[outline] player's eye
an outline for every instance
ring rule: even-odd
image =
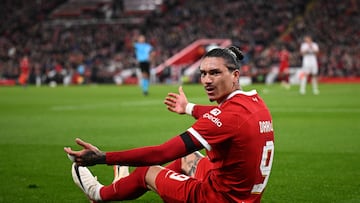
[[[223,72],[217,69],[213,69],[215,70],[205,71],[200,71],[201,77],[205,77],[206,75],[213,76],[217,76],[221,74]]]
[[[217,76],[217,75],[221,74],[221,71],[216,69],[214,70],[209,71],[209,75],[213,76]]]

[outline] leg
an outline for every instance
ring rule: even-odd
[[[125,200],[134,199],[144,194],[149,188],[155,192],[159,193],[157,184],[162,180],[167,182],[169,185],[162,186],[162,191],[164,190],[167,192],[161,192],[160,195],[164,200],[169,200],[169,202],[176,202],[184,199],[183,195],[178,192],[179,188],[184,188],[184,181],[190,180],[191,177],[196,178],[191,180],[195,184],[199,184],[199,180],[201,181],[210,168],[210,161],[203,156],[200,152],[195,152],[180,159],[176,160],[167,167],[183,171],[184,174],[170,170],[161,166],[141,167],[136,168],[134,172],[127,176],[120,179],[111,185],[102,188],[100,193],[103,200]],[[159,179],[159,173],[161,177]],[[182,194],[188,194],[187,192]]]
[[[198,202],[196,201],[189,201],[189,196],[193,196],[192,194],[197,185],[201,184],[199,181],[183,174],[174,172],[174,171],[164,168],[160,166],[152,166],[148,171],[146,175],[146,180],[148,187],[157,193],[161,197],[164,202],[178,203],[189,202]]]
[[[158,177],[161,172],[162,174],[162,178],[166,178],[165,179],[169,178],[173,181],[180,181],[189,179],[190,177],[180,174],[165,168],[161,166],[150,166],[146,172],[144,180],[147,186],[147,188],[153,190],[153,191],[158,193],[157,180]],[[127,181],[128,183],[123,185],[124,188],[129,187],[129,181]],[[123,193],[120,187],[117,193]],[[117,183],[124,179],[127,179],[127,176],[126,178],[120,179]],[[106,192],[101,191],[102,196]],[[129,177],[134,176],[132,172]],[[115,199],[118,200],[126,200],[122,198],[120,199]],[[111,187],[115,188],[118,186],[113,186]],[[176,193],[177,192],[179,190],[175,189]],[[170,173],[172,174],[168,176],[169,172]],[[174,194],[174,191],[170,193]],[[171,183],[170,185],[175,185]],[[172,178],[172,177],[176,177],[177,178]],[[111,200],[115,200],[113,199],[108,199]],[[164,188],[168,188],[168,185],[167,187]],[[103,199],[107,200],[104,198],[103,198]]]
[[[285,89],[289,90],[290,88],[289,76],[290,76],[289,70],[288,66],[284,71],[283,73],[282,80],[282,85],[283,85]]]
[[[150,167],[145,176],[145,181],[146,183],[148,188],[156,192],[157,192],[156,182],[156,178],[160,172],[160,171],[164,169],[163,167],[159,166],[153,166],[151,167]]]
[[[127,176],[121,178],[110,185],[102,187],[100,191],[101,199],[106,201],[121,200],[130,200],[135,199],[141,196],[148,191],[148,189],[145,180],[145,176],[149,168],[150,167],[137,167],[132,173]]]
[[[311,79],[313,94],[317,95],[318,93],[319,95],[318,82],[317,78],[318,72],[318,64],[316,63],[312,65],[310,75],[311,73]]]
[[[312,77],[312,84],[313,94],[318,95],[319,93],[318,84],[317,77],[318,76],[314,75]]]
[[[308,75],[307,73],[303,73],[302,77],[300,79],[300,94],[305,94],[306,92],[306,87]]]
[[[129,175],[129,167],[127,166],[114,165],[113,168],[114,172],[114,176],[113,183],[119,180],[120,179],[125,177]]]
[[[179,188],[184,188],[183,181],[188,180],[192,177],[195,177],[199,180],[193,179],[194,184],[198,184],[209,170],[210,166],[210,162],[199,152],[195,152],[178,160],[169,165],[180,170],[185,172],[188,176],[173,171],[160,166],[142,167],[138,167],[129,175],[126,166],[123,172],[119,171],[115,181],[110,185],[104,186],[97,181],[97,180],[86,167],[80,167],[73,163],[72,172],[74,181],[84,192],[91,200],[100,201],[129,200],[138,198],[150,189],[158,193],[158,189],[156,182],[160,173],[163,175],[160,179],[168,181],[169,185],[167,186],[163,186],[164,193],[162,197],[165,200],[170,200],[174,202],[171,196],[175,195],[175,199],[180,200],[184,197],[179,194],[171,194],[175,191],[179,190]],[[175,183],[179,183],[174,187],[170,186]],[[171,173],[168,177],[167,173]]]
[[[145,72],[143,72],[142,75],[142,85],[141,83],[142,87],[142,90],[144,95],[148,95],[149,87],[149,82],[150,84],[149,79],[149,75]]]
[[[145,176],[149,168],[150,167],[139,167],[135,169],[133,173],[128,176],[122,178],[107,186],[100,184],[87,167],[83,167],[73,164],[72,169],[72,176],[74,181],[83,191],[87,195],[89,199],[96,201],[126,200],[135,199],[139,197],[145,193],[148,189],[145,182]]]
[[[228,202],[228,200],[224,199],[223,194],[210,189],[208,184],[203,184],[204,177],[207,177],[208,173],[212,167],[212,166],[208,158],[200,158],[199,161],[195,161],[197,157],[196,153],[181,159],[184,164],[184,169],[188,168],[191,172],[191,165],[196,165],[196,170],[193,177],[164,168],[160,166],[156,166],[150,167],[146,175],[146,182],[148,185],[148,187],[157,192],[164,202],[178,203],[191,202],[211,202],[215,200],[218,202]],[[188,162],[184,161],[188,159]],[[194,161],[189,161],[191,159]]]
[[[150,82],[149,78],[150,76],[150,63],[148,62],[140,62],[140,67],[142,75],[141,84],[142,90],[144,95],[148,95],[149,88]]]
[[[318,71],[318,69],[317,64],[315,64],[312,70],[311,75],[312,78],[311,79],[312,84],[313,94],[317,95],[319,94],[318,83],[317,77]]]

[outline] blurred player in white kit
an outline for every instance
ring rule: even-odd
[[[300,94],[305,94],[306,92],[307,78],[308,80],[309,75],[313,78],[311,79],[313,92],[315,95],[319,94],[318,83],[317,79],[318,69],[317,55],[319,51],[319,47],[317,43],[313,42],[312,38],[309,36],[305,36],[300,48],[301,55],[303,56],[302,63],[302,76],[300,80]]]

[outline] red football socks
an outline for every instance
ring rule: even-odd
[[[146,185],[145,178],[146,173],[149,168],[150,167],[138,167],[128,176],[121,179],[110,185],[102,187],[100,191],[100,195],[103,201],[120,200],[128,200],[135,199],[139,197],[149,190],[148,189]]]

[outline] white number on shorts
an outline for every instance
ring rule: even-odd
[[[179,181],[185,181],[189,179],[190,177],[183,174],[176,173],[172,173],[169,177],[169,178]]]
[[[254,185],[251,192],[257,194],[263,192],[264,189],[268,181],[272,165],[274,153],[274,145],[273,141],[267,141],[265,146],[263,148],[262,158],[260,166],[260,170],[263,177],[264,177],[264,181],[262,183]]]

